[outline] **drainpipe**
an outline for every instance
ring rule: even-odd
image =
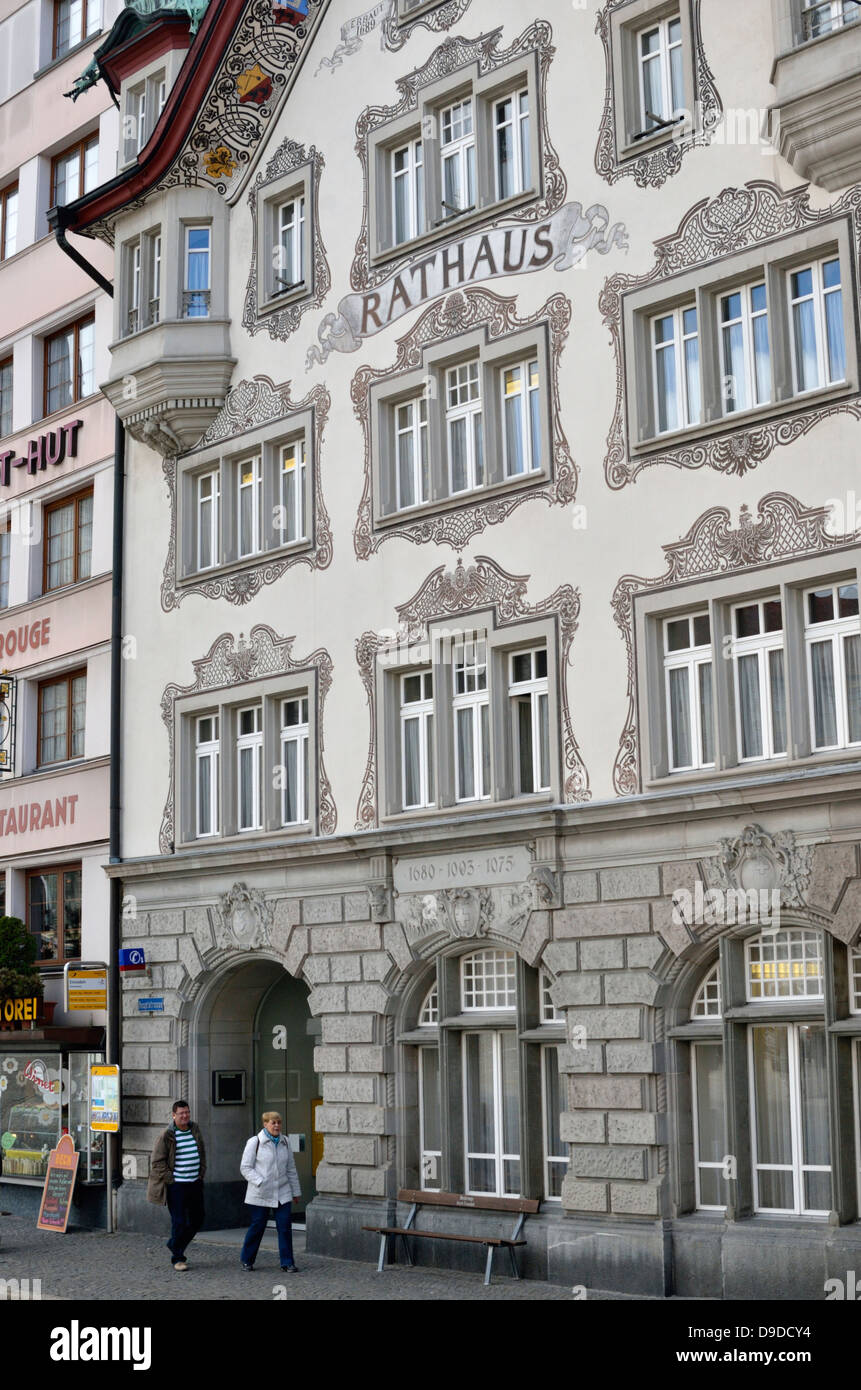
[[[121,861],[121,776],[122,615],[125,454],[125,431],[121,418],[115,415],[112,581],[110,760],[109,861],[112,865]],[[106,1064],[118,1064],[120,1052],[120,997],[118,965],[122,914],[122,884],[120,879],[112,877],[110,883],[108,970],[108,1026],[106,1040]],[[63,214],[68,214],[68,208],[54,207],[47,216],[58,245],[109,297],[114,298],[114,286],[67,240]],[[122,1184],[121,1163],[117,1162],[115,1173],[111,1167],[111,1150],[116,1147],[116,1158],[120,1159],[120,1146],[111,1135],[106,1135],[107,1229],[110,1233],[114,1228],[112,1189]]]

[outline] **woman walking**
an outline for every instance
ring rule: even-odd
[[[281,1133],[282,1119],[278,1112],[268,1111],[262,1115],[263,1129],[246,1144],[240,1167],[242,1176],[247,1179],[246,1204],[254,1209],[239,1259],[242,1269],[252,1271],[270,1211],[274,1214],[278,1236],[280,1264],[282,1269],[289,1272],[297,1272],[293,1256],[291,1223],[292,1219],[292,1199],[301,1197],[301,1189],[289,1139]]]

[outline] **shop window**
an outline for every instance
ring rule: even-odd
[[[46,416],[63,409],[93,394],[96,390],[95,369],[95,319],[91,316],[74,323],[47,337],[44,343],[44,412]]]
[[[93,490],[88,490],[45,507],[43,515],[43,537],[44,559],[43,588],[46,592],[84,581],[91,577],[92,554]]]
[[[79,671],[59,678],[40,682],[38,686],[38,763],[39,767],[83,757],[85,749],[86,696],[86,671]]]
[[[43,963],[80,959],[81,953],[81,867],[78,865],[47,869],[41,868],[27,872],[27,924],[37,941],[37,959]]]
[[[56,1044],[44,1045],[39,1053],[14,1050],[8,1034],[3,1035],[9,1051],[0,1051],[0,1132],[2,1148],[2,1181],[43,1179],[47,1172],[49,1156],[64,1131],[71,1135],[79,1152],[78,1184],[103,1183],[105,1179],[105,1135],[90,1131],[91,1067],[104,1062],[104,1053],[56,1051]]]

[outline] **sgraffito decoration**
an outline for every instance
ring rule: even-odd
[[[378,0],[377,4],[365,11],[350,18],[340,29],[340,40],[330,57],[324,56],[315,70],[315,77],[324,70],[332,74],[343,65],[344,60],[360,51],[366,38],[378,32],[381,50],[396,51],[403,47],[413,30],[419,26],[435,32],[448,30],[465,14],[471,0],[448,0],[425,13],[410,19],[409,8],[416,8],[416,3],[404,5],[405,13],[401,20],[398,14],[398,0]]]
[[[334,834],[337,824],[337,814],[324,764],[324,744],[323,721],[325,699],[331,686],[333,666],[332,660],[325,648],[318,648],[305,658],[298,660],[292,656],[294,636],[281,638],[266,624],[256,624],[251,630],[248,642],[240,632],[238,642],[232,633],[222,633],[213,643],[206,656],[192,661],[196,679],[187,686],[172,683],[165,687],[161,700],[161,714],[167,730],[169,746],[169,788],[159,835],[159,846],[161,854],[172,854],[175,848],[175,802],[176,744],[179,733],[176,706],[178,700],[202,692],[230,691],[243,683],[271,676],[309,672],[316,672],[317,788],[319,832],[324,835]]]
[[[661,286],[675,275],[693,267],[703,267],[751,247],[763,245],[797,231],[848,217],[856,255],[861,253],[861,186],[853,187],[827,209],[811,209],[807,184],[786,193],[771,182],[755,180],[739,188],[727,188],[713,198],[703,200],[685,214],[677,232],[655,243],[657,255],[653,269],[639,277],[616,273],[607,280],[599,297],[599,309],[610,332],[616,366],[616,401],[608,438],[604,466],[607,485],[617,490],[633,482],[644,468],[665,464],[685,470],[707,466],[723,473],[742,476],[766,460],[777,446],[789,444],[807,435],[820,421],[844,413],[861,420],[861,396],[823,405],[809,404],[771,419],[764,418],[744,426],[732,416],[716,423],[723,427],[704,437],[702,427],[692,426],[690,442],[664,447],[657,441],[653,449],[631,457],[626,399],[626,353],[633,349],[624,342],[623,321],[625,295],[644,286]]]
[[[597,16],[596,29],[604,48],[606,71],[605,99],[595,157],[596,171],[611,184],[624,177],[633,177],[638,188],[661,187],[666,180],[679,171],[685,153],[694,147],[708,145],[723,115],[723,107],[704,50],[701,26],[701,0],[690,0],[693,54],[695,117],[673,131],[672,136],[659,144],[623,159],[619,159],[617,120],[620,107],[619,97],[624,79],[622,73],[614,73],[611,16],[625,8],[630,0],[609,0]]]
[[[177,608],[188,595],[194,593],[210,598],[221,598],[240,606],[245,605],[266,585],[273,583],[294,565],[304,564],[313,569],[326,569],[332,561],[333,543],[330,521],[322,491],[322,442],[331,402],[329,392],[318,384],[303,399],[293,401],[289,382],[276,387],[269,377],[259,376],[249,380],[242,380],[230,389],[224,405],[199,442],[198,451],[270,424],[285,423],[310,409],[313,417],[311,449],[312,491],[312,543],[309,548],[284,555],[272,554],[259,556],[256,563],[229,571],[225,569],[190,582],[179,583],[178,531],[178,469],[176,455],[163,458],[163,469],[170,505],[171,526],[161,591],[161,607],[167,612]]]
[[[397,357],[391,369],[360,368],[351,383],[351,397],[365,436],[364,486],[354,533],[356,557],[367,560],[390,537],[397,536],[415,543],[446,543],[461,551],[475,534],[506,519],[521,503],[539,498],[551,505],[565,505],[576,498],[578,472],[562,427],[559,382],[559,362],[571,319],[571,307],[566,295],[553,295],[533,316],[518,318],[515,298],[503,298],[486,289],[454,293],[425,311],[408,334],[397,342]],[[376,382],[392,380],[421,366],[425,348],[478,328],[485,328],[485,342],[494,342],[510,334],[540,324],[547,325],[551,452],[552,460],[550,480],[483,498],[473,493],[462,505],[412,520],[387,518],[384,524],[374,524],[371,390]]]
[[[428,636],[428,623],[435,619],[492,607],[497,628],[504,628],[531,618],[554,616],[558,634],[558,693],[562,727],[562,749],[565,773],[562,799],[571,803],[591,800],[588,775],[574,735],[568,696],[567,670],[580,612],[580,593],[570,585],[560,585],[547,599],[532,605],[525,598],[529,577],[508,574],[490,557],[478,556],[467,567],[459,557],[453,571],[440,566],[432,572],[409,601],[395,608],[398,624],[395,646],[420,642]],[[369,711],[370,734],[368,755],[358,803],[355,829],[362,830],[378,825],[377,683],[381,658],[391,645],[388,636],[378,631],[366,631],[356,639],[355,650]]]
[[[627,712],[613,771],[613,787],[619,795],[636,795],[642,791],[639,732],[637,721],[637,657],[634,633],[634,600],[637,595],[667,588],[697,578],[710,577],[781,561],[845,548],[858,542],[855,534],[833,535],[826,528],[831,513],[827,507],[807,507],[789,493],[771,492],[760,499],[755,520],[747,505],[741,506],[738,527],[732,527],[730,509],[717,505],[701,515],[682,539],[662,547],[667,558],[667,571],[655,579],[625,574],[616,585],[611,602],[614,618],[625,644],[627,660]]]
[[[266,199],[269,184],[310,164],[312,207],[318,209],[321,176],[325,163],[323,156],[313,145],[308,149],[288,137],[280,145],[266,167],[265,173],[259,173],[249,192],[248,198],[252,227],[252,257],[250,275],[247,285],[242,324],[252,336],[264,328],[273,339],[285,341],[297,328],[304,313],[310,308],[320,306],[328,293],[331,283],[331,276],[320,229],[320,217],[311,216],[311,292],[279,309],[269,308],[264,314],[259,311],[259,277],[265,273],[262,263],[265,248],[258,245],[258,198]]]

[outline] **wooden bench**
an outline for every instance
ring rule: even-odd
[[[382,1273],[385,1267],[387,1241],[392,1237],[401,1239],[408,1263],[413,1265],[409,1241],[413,1239],[447,1240],[482,1245],[487,1249],[484,1285],[490,1285],[495,1251],[504,1246],[508,1251],[514,1277],[520,1279],[514,1251],[515,1247],[528,1244],[522,1234],[526,1216],[537,1212],[539,1207],[538,1199],[518,1199],[423,1190],[401,1189],[397,1196],[398,1202],[411,1204],[405,1226],[377,1227],[365,1226],[361,1229],[381,1235],[377,1272]],[[429,1206],[517,1213],[516,1223],[510,1236],[469,1235],[458,1232],[427,1231],[416,1229],[413,1225],[419,1206]]]

